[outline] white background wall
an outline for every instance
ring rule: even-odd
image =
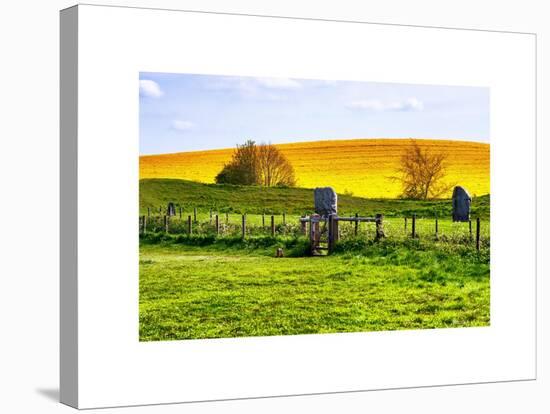
[[[59,196],[58,175],[58,58],[58,10],[74,4],[70,1],[4,1],[0,10],[0,413],[63,413],[73,410],[57,403],[58,383],[58,253]],[[548,360],[548,306],[543,299],[550,297],[550,290],[544,280],[548,261],[543,257],[548,238],[548,222],[541,213],[548,207],[548,169],[542,161],[550,156],[545,140],[550,112],[544,110],[550,92],[544,70],[549,71],[550,51],[545,40],[550,37],[549,14],[544,0],[475,0],[448,1],[442,0],[329,1],[321,0],[273,0],[260,2],[256,0],[106,1],[101,4],[134,5],[138,6],[354,20],[374,22],[537,32],[539,51],[539,288],[539,350],[538,381],[532,382],[477,385],[239,401],[142,407],[129,409],[106,409],[100,413],[129,411],[142,413],[205,412],[253,413],[262,412],[287,412],[460,413],[490,412],[509,413],[547,413],[550,408],[550,366]]]

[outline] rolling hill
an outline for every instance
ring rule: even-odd
[[[165,207],[168,202],[173,202],[189,214],[195,207],[204,212],[212,208],[217,211],[235,213],[262,214],[280,214],[284,211],[288,214],[301,215],[311,212],[313,205],[313,193],[312,189],[294,188],[222,185],[197,183],[192,181],[173,179],[141,179],[139,193],[141,214],[146,214],[148,206],[155,210],[160,206]],[[373,215],[377,213],[383,213],[388,217],[410,215],[415,212],[419,217],[432,217],[436,212],[439,217],[451,217],[451,200],[416,201],[408,200],[370,199],[346,195],[339,195],[338,202],[340,215],[352,215],[357,212],[363,215]],[[490,206],[490,196],[483,196],[475,198],[472,204],[472,217],[479,216],[488,219]]]
[[[351,140],[333,140],[284,144],[277,145],[294,167],[299,187],[312,188],[319,186],[333,186],[338,193],[377,198],[396,198],[400,193],[400,183],[390,178],[396,174],[401,156],[411,142],[407,139],[353,139]],[[464,186],[473,195],[490,194],[490,144],[464,141],[438,140],[416,140],[421,146],[435,152],[445,152],[448,156],[448,167],[447,182]],[[205,183],[213,183],[216,175],[231,157],[234,148],[140,156],[140,179],[155,178],[171,178],[188,180]]]

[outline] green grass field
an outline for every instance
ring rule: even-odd
[[[478,197],[472,201],[472,218],[481,217],[481,249],[477,251],[467,223],[451,222],[451,200],[432,200],[424,201],[363,198],[339,194],[339,216],[384,214],[385,239],[376,242],[374,223],[361,223],[356,236],[354,223],[340,223],[340,238],[334,255],[310,258],[308,241],[302,234],[298,217],[312,212],[313,192],[309,188],[269,188],[206,184],[174,179],[147,179],[140,181],[140,215],[148,215],[146,234],[140,234],[140,341],[210,338],[455,327],[488,326],[490,318],[490,195]],[[175,203],[178,215],[169,219],[168,234],[164,225],[164,210],[169,201]],[[197,207],[197,218],[190,236],[187,231],[187,218]],[[410,238],[412,214],[417,214],[416,228],[417,239]],[[247,224],[246,239],[241,238],[241,221],[245,212]],[[270,214],[275,214],[276,235],[271,237]],[[274,258],[277,247],[284,248],[285,258]],[[214,225],[216,213],[219,217],[220,229],[217,235]],[[438,219],[438,236],[434,233],[436,215]]]
[[[343,246],[340,253],[325,257],[296,257],[274,258],[272,254],[275,247],[284,241],[267,239],[265,243],[240,242],[224,243],[219,241],[203,246],[193,246],[191,241],[150,243],[143,239],[140,248],[140,337],[141,341],[343,332],[482,326],[489,325],[489,260],[488,249],[477,252],[470,246],[458,246],[441,242],[409,240]]]
[[[193,207],[205,214],[211,209],[221,213],[274,214],[279,215],[283,213],[298,216],[311,213],[313,205],[313,190],[304,188],[264,187],[206,184],[190,181],[174,179],[141,179],[140,184],[140,214],[146,214],[148,206],[152,212],[158,212],[159,207],[165,208],[169,202],[173,202],[179,209],[180,205],[186,215],[192,214]],[[392,199],[369,199],[343,194],[338,194],[339,215],[352,215],[356,213],[363,215],[373,215],[380,212],[388,217],[410,216],[414,213],[421,217],[450,217],[452,207],[450,199],[424,201]],[[489,218],[490,195],[476,197],[472,202],[472,217]]]

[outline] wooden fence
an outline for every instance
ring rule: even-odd
[[[384,218],[383,214],[377,214],[373,217],[361,217],[357,212],[354,216],[346,217],[341,217],[335,214],[325,217],[315,214],[308,216],[301,216],[298,221],[301,234],[309,237],[312,252],[326,250],[331,253],[340,238],[339,223],[348,222],[353,223],[353,235],[358,236],[360,223],[375,223],[375,229],[374,236],[376,240],[386,237],[384,229]],[[182,230],[182,223],[186,223],[184,233],[191,235],[195,233],[195,228],[200,227],[198,220],[197,208],[193,208],[193,213],[183,217],[183,209],[179,207],[177,213],[169,214],[163,214],[162,206],[156,215],[151,214],[153,210],[148,206],[147,214],[139,216],[139,230],[141,234],[145,234],[153,228],[158,231],[159,226],[151,222],[161,220],[162,230],[167,233],[171,230],[173,216],[179,216],[179,223],[178,228]],[[261,215],[262,230],[269,232],[270,236],[275,236],[277,232],[276,217],[283,230],[287,228],[287,217],[285,212],[278,215],[267,215],[264,211]],[[225,226],[229,225],[229,212],[221,213],[209,209],[207,222],[210,227],[208,231],[213,231],[216,235],[220,235],[222,223],[225,219]],[[403,229],[404,233],[414,239],[419,237],[417,229],[417,215],[412,213],[411,217],[403,217]],[[241,228],[239,232],[242,238],[246,238],[248,222],[247,214],[241,214],[240,224],[232,224]],[[481,227],[481,222],[479,216],[475,221],[475,248],[480,251]],[[435,216],[433,234],[436,240],[440,237],[439,219]],[[468,225],[469,239],[474,240],[472,220],[469,220]],[[327,232],[326,247],[322,245],[321,236]]]
[[[162,220],[162,227],[164,232],[168,233],[170,228],[171,219],[172,215],[151,215],[148,208],[148,214],[139,216],[139,228],[141,234],[146,234],[151,226],[151,222],[155,217]],[[199,224],[197,217],[197,211],[195,208],[192,216],[188,214],[186,221],[186,233],[190,235],[194,232],[194,227]],[[219,235],[221,227],[222,221],[219,214],[214,214],[211,210],[208,223],[212,226],[216,235]],[[240,214],[241,218],[240,225],[242,238],[246,237],[247,231],[247,214]],[[270,215],[270,233],[272,237],[276,235],[276,215]],[[281,217],[282,225],[286,227],[286,213],[282,213]],[[229,224],[229,213],[225,213],[225,224]],[[262,218],[262,227],[267,228],[265,225],[265,213]],[[179,216],[182,220],[182,213],[180,210]]]

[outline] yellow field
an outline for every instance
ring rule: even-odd
[[[357,196],[377,198],[394,198],[400,194],[400,184],[388,178],[395,175],[399,164],[400,156],[410,143],[409,139],[352,139],[293,143],[276,145],[285,154],[295,169],[298,186],[309,188],[320,186],[332,186],[339,193],[349,192]],[[431,151],[448,153],[448,183],[462,185],[473,195],[481,195],[490,193],[490,144],[461,141],[439,140],[416,140],[420,145],[429,147]],[[225,149],[142,156],[140,158],[140,178],[176,178],[211,183],[224,164],[229,161],[233,152],[233,148]]]

